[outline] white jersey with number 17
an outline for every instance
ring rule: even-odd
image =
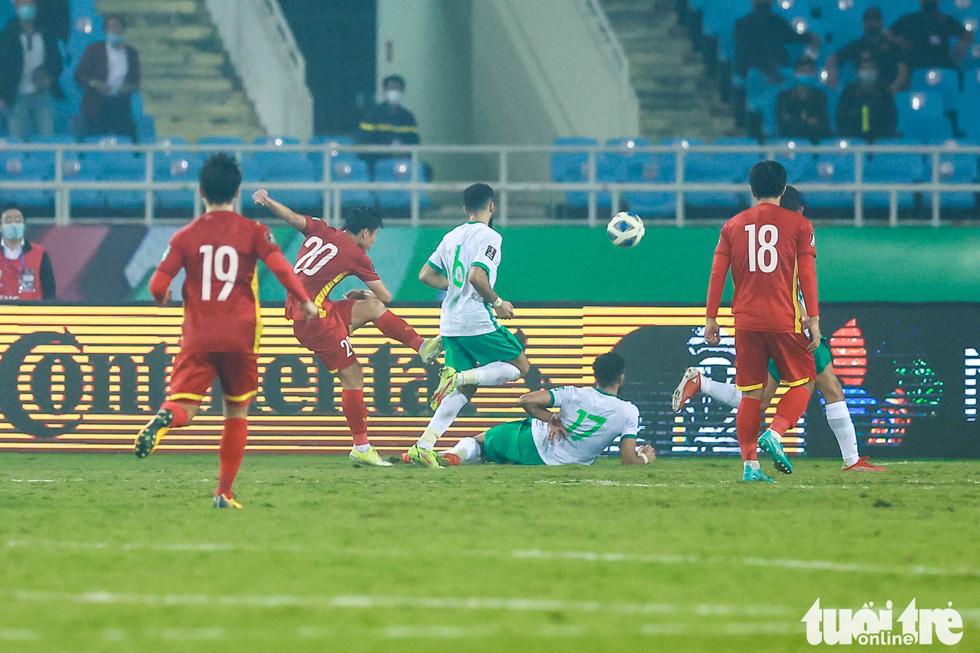
[[[549,443],[547,439],[548,425],[536,419],[532,420],[532,436],[541,459],[548,465],[574,464],[589,465],[620,436],[636,438],[639,430],[639,410],[634,404],[594,388],[564,386],[550,391],[552,396],[552,405],[560,408],[560,418],[568,433],[568,437]]]
[[[440,327],[441,336],[457,337],[482,335],[495,331],[498,326],[489,306],[476,291],[468,279],[471,267],[482,267],[487,273],[491,287],[495,284],[501,255],[501,235],[482,222],[469,222],[457,227],[445,235],[433,254],[428,258],[428,264],[449,278],[449,286],[442,304]]]

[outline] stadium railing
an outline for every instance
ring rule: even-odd
[[[723,176],[746,181],[690,182],[685,179],[688,158],[695,155],[736,154],[770,158],[782,161],[832,155],[838,160],[853,157],[853,172],[845,182],[823,181],[820,170],[810,178],[794,178],[791,171],[790,182],[804,193],[853,193],[853,225],[865,225],[865,194],[887,195],[888,225],[898,226],[900,198],[913,192],[931,196],[929,219],[916,221],[937,226],[943,223],[941,196],[947,194],[980,194],[980,181],[973,179],[965,183],[943,182],[944,157],[963,155],[980,159],[980,145],[901,145],[875,146],[851,144],[843,141],[838,145],[811,145],[791,142],[765,145],[689,145],[685,140],[676,144],[627,147],[594,146],[442,145],[353,146],[336,144],[192,145],[159,143],[155,145],[49,144],[18,144],[9,148],[19,153],[45,152],[54,154],[53,179],[20,180],[0,177],[0,192],[29,190],[54,192],[55,224],[66,225],[72,222],[72,193],[83,191],[133,191],[145,193],[142,218],[147,225],[155,222],[156,191],[185,191],[192,196],[195,216],[203,210],[195,176],[183,181],[158,181],[155,177],[155,157],[169,155],[175,150],[197,157],[219,150],[234,153],[247,167],[252,155],[259,152],[296,152],[323,158],[323,179],[297,182],[245,180],[242,185],[243,197],[260,188],[323,192],[323,218],[339,223],[342,208],[341,193],[353,191],[400,191],[409,193],[408,214],[410,225],[421,225],[423,204],[429,192],[460,192],[474,181],[424,181],[420,164],[427,155],[487,155],[498,160],[497,176],[479,179],[495,186],[500,224],[508,224],[510,195],[517,193],[582,193],[587,196],[585,222],[593,227],[618,208],[625,193],[673,193],[673,216],[655,222],[685,226],[688,207],[685,196],[698,193],[747,193],[747,168],[744,161]],[[87,152],[131,152],[142,155],[145,174],[141,180],[73,179],[65,164]],[[552,155],[571,152],[585,157],[583,181],[514,181],[508,171],[514,158],[523,155]],[[339,181],[333,178],[333,161],[341,152],[350,155],[370,154],[410,160],[412,165],[404,165],[405,182]],[[596,174],[603,156],[633,156],[647,154],[673,160],[666,181],[619,182],[601,181]],[[923,156],[926,179],[874,182],[864,179],[867,155],[910,154]]]

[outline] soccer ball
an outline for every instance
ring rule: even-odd
[[[624,248],[628,248],[636,246],[641,240],[645,232],[645,228],[642,220],[638,215],[627,212],[620,212],[611,219],[607,226],[607,234],[614,245]]]

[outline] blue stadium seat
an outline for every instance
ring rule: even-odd
[[[601,159],[614,168],[618,168],[617,175],[619,181],[626,181],[631,175],[634,168],[639,168],[641,174],[644,167],[654,164],[654,155],[649,152],[636,152],[635,148],[649,147],[653,144],[648,139],[639,137],[624,137],[607,140],[606,146],[617,148],[616,152],[602,154]]]
[[[812,180],[817,183],[829,184],[834,183],[853,183],[855,178],[855,157],[848,147],[840,148],[840,143],[848,143],[840,139],[828,139],[820,142],[821,146],[837,146],[840,152],[824,153],[819,154],[815,162],[816,168],[816,178]],[[848,192],[833,191],[831,192],[809,192],[806,196],[807,205],[814,208],[848,209],[854,206],[854,193]]]
[[[863,167],[863,180],[868,183],[887,183],[900,184],[915,183],[923,181],[925,173],[921,154],[890,152],[882,152],[865,156]],[[863,196],[864,206],[870,208],[888,208],[890,200],[888,192],[865,192]],[[914,207],[915,197],[913,192],[900,192],[897,198],[899,208],[908,209]],[[897,139],[875,143],[882,146],[903,144]]]
[[[589,157],[588,152],[566,151],[553,153],[550,161],[551,179],[557,183],[582,183],[588,181],[588,165]],[[599,145],[596,139],[581,137],[561,137],[554,140],[554,146],[567,146],[590,147]],[[565,192],[565,201],[568,206],[580,208],[588,204],[587,193],[579,191]],[[600,156],[596,154],[597,172],[598,176],[598,165]]]
[[[959,75],[956,69],[920,69],[911,72],[910,91],[915,92],[937,92],[941,95],[944,111],[950,111],[957,109],[959,94]]]
[[[404,182],[411,181],[412,176],[410,159],[386,159],[376,162],[374,169],[374,181],[381,182]],[[376,191],[375,196],[378,206],[385,208],[404,209],[411,207],[411,191]],[[419,205],[424,207],[429,205],[430,199],[424,191],[419,191]],[[420,163],[417,167],[417,180],[422,181],[427,181],[424,168]]]
[[[144,181],[146,174],[146,161],[143,154],[123,151],[107,151],[86,153],[86,158],[90,160],[98,159],[99,180],[110,181]],[[106,190],[102,192],[108,209],[134,209],[145,206],[145,192],[136,190]]]
[[[48,181],[54,179],[54,156],[30,156],[36,154],[16,149],[21,140],[13,137],[0,138],[0,181],[8,182],[29,181]],[[54,192],[32,189],[12,189],[10,190],[0,190],[0,203],[12,202],[28,207],[49,207],[53,202]]]
[[[676,210],[676,194],[671,192],[658,192],[638,191],[625,193],[623,199],[628,204],[629,210],[644,218],[657,217],[673,217]],[[674,183],[676,179],[676,172],[673,155],[669,158],[662,156],[655,157],[653,163],[642,166],[629,167],[627,181],[631,183]]]
[[[137,137],[140,144],[148,145],[156,142],[156,132],[155,119],[151,116],[144,115],[136,119]]]
[[[943,184],[968,184],[975,183],[980,175],[978,171],[978,159],[976,155],[970,154],[945,153],[940,156],[939,180]],[[976,196],[972,193],[964,193],[959,192],[940,194],[940,206],[944,209],[973,209],[976,204]],[[931,167],[932,157],[927,157],[926,180],[930,182],[932,178]],[[931,201],[931,197],[927,194],[926,199],[927,203]]]
[[[281,153],[256,153],[256,158],[261,167],[261,180],[267,182],[286,182],[293,183],[318,181],[315,167],[301,152],[283,152]],[[278,200],[290,207],[301,207],[306,209],[322,206],[322,193],[311,190],[290,189],[270,191]],[[274,159],[266,158],[259,158],[257,154],[274,154],[278,156]]]
[[[690,152],[684,157],[684,181],[691,183],[743,183],[747,181],[749,169],[759,160],[759,155],[751,153],[712,153]],[[685,193],[685,203],[695,206],[732,207],[744,204],[748,201],[744,193],[717,191]],[[731,142],[726,139],[719,139],[718,145],[741,144],[737,141]]]
[[[154,159],[154,180],[162,182],[178,182],[191,184],[193,188],[186,189],[160,190],[155,193],[155,202],[160,208],[172,210],[176,209],[189,211],[193,209],[194,201],[194,196],[197,191],[198,179],[202,163],[200,158],[185,151],[172,151],[168,152],[156,152]],[[175,145],[186,145],[186,141],[175,139],[168,139]]]
[[[217,152],[225,152],[234,155],[236,146],[245,145],[244,140],[238,137],[228,136],[211,136],[198,139],[197,145],[210,148],[204,155]]]
[[[369,171],[367,163],[360,159],[334,159],[331,170],[332,180],[338,183],[362,183],[370,181]],[[376,202],[373,193],[368,190],[342,190],[341,195],[341,205],[345,207],[352,206],[374,206]]]
[[[319,135],[311,138],[309,142],[310,146],[317,146],[328,145],[332,147],[343,146],[351,146],[355,145],[354,139],[344,136],[339,136]],[[316,169],[317,178],[323,178],[324,174],[324,157],[322,151],[311,151],[308,156]],[[331,160],[335,161],[340,160],[354,160],[359,159],[354,152],[331,149]]]
[[[82,182],[99,181],[101,169],[99,156],[92,156],[93,152],[82,154],[78,152],[68,152],[64,160],[62,174],[65,181],[77,181]],[[75,189],[70,192],[70,203],[73,209],[78,208],[93,210],[105,210],[105,195],[101,190],[87,189]]]
[[[941,93],[934,91],[927,92],[904,92],[896,95],[896,101],[898,113],[898,130],[905,139],[926,143],[937,143],[952,137],[951,124],[944,114],[944,105]]]

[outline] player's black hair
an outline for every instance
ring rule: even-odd
[[[626,364],[625,359],[620,355],[611,351],[597,357],[593,364],[594,375],[599,386],[604,387],[608,387],[618,382],[620,377],[624,373]]]
[[[801,193],[794,187],[790,185],[787,185],[784,193],[781,198],[780,205],[781,207],[794,212],[803,213],[804,205],[805,207]]]
[[[10,210],[15,210],[20,211],[23,216],[23,211],[20,205],[16,203],[5,203],[2,205],[0,205],[0,216]]]
[[[753,197],[758,198],[773,198],[780,197],[784,192],[787,181],[787,173],[784,167],[776,161],[769,160],[759,162],[752,167],[749,176],[750,186]]]
[[[111,13],[104,16],[103,21],[103,25],[107,24],[111,20],[117,20],[125,30],[128,26],[126,20],[123,15],[115,13]]]
[[[199,180],[203,194],[210,205],[229,204],[236,195],[241,185],[242,177],[240,169],[235,159],[227,153],[220,152],[210,155],[205,162],[200,172]]]
[[[476,183],[465,189],[463,194],[464,206],[465,210],[468,214],[472,214],[484,209],[490,201],[494,200],[494,191],[490,186],[484,183]]]
[[[366,229],[372,231],[382,228],[384,226],[382,217],[375,209],[366,207],[356,207],[345,216],[343,229],[351,234],[357,234]]]
[[[403,90],[407,87],[404,79],[401,75],[393,74],[395,75],[390,75],[384,78],[382,88],[386,88],[390,82],[394,82],[399,84]]]

